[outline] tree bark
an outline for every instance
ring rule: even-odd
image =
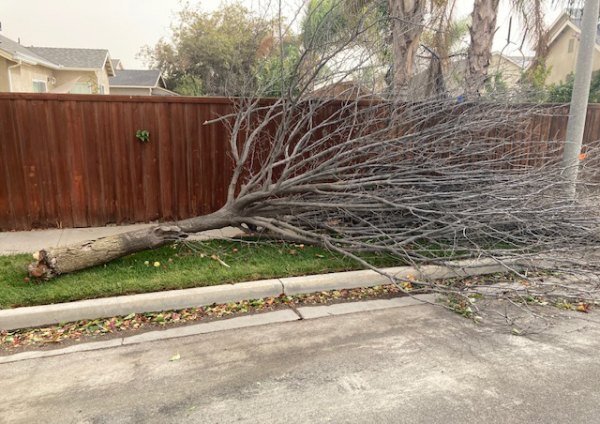
[[[413,73],[416,52],[419,46],[420,36],[423,30],[424,15],[426,2],[422,0],[389,0],[388,5],[392,31],[393,73],[393,81],[392,79],[393,90],[396,94],[402,96]]]
[[[466,93],[469,98],[477,97],[486,80],[488,69],[490,62],[494,36],[496,29],[496,23],[499,0],[475,0],[472,15],[472,23],[470,29],[470,45],[468,50],[466,80]]]
[[[140,251],[159,247],[177,240],[185,239],[188,234],[197,232],[226,227],[233,223],[232,215],[226,207],[216,212],[208,215],[188,219],[174,224],[163,224],[150,228],[132,231],[68,246],[40,250],[34,254],[35,261],[29,265],[28,270],[31,277],[42,279],[49,279],[58,275],[73,272],[106,263],[115,259]]]

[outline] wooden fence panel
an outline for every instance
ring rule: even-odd
[[[233,108],[231,101],[225,98],[146,97],[0,93],[0,230],[25,230],[35,228],[100,226],[104,225],[182,219],[214,211],[224,204],[232,166],[226,129],[223,124],[202,125],[206,121],[231,112]],[[568,108],[562,106],[561,113],[536,117],[531,126],[531,139],[564,140]],[[600,139],[600,106],[590,106],[584,140],[589,143]],[[151,136],[148,143],[140,142],[135,135],[137,130],[148,130]]]
[[[232,111],[231,101],[222,98],[152,98],[117,96],[43,95],[4,93],[0,96],[0,231],[56,227],[82,227],[162,220],[181,219],[216,210],[225,203],[225,190],[231,167],[225,128],[219,124],[204,126],[202,122]],[[145,144],[135,137],[136,130],[149,130],[151,140]]]

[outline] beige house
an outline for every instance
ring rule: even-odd
[[[525,69],[529,66],[532,58],[525,56],[506,56],[499,52],[494,52],[491,57],[488,69],[488,84],[486,84],[486,89],[510,89],[516,86],[519,82]],[[453,60],[444,75],[444,85],[446,89],[446,93],[452,96],[459,96],[464,93],[465,81],[465,77],[467,70],[467,59]],[[412,95],[418,98],[427,98],[434,92],[433,81],[431,81],[429,71],[425,70],[415,75],[411,81],[409,89]],[[502,87],[498,86],[502,83]]]
[[[497,52],[492,54],[492,55],[488,69],[488,76],[499,76],[507,88],[513,88],[519,83],[524,72],[531,63],[533,58],[528,56],[508,56]]]
[[[0,92],[72,93],[77,94],[110,94],[109,77],[114,75],[115,71],[112,65],[108,50],[102,49],[76,49],[68,48],[26,47],[17,42],[0,35]]]
[[[580,9],[574,9],[564,13],[550,26],[548,33],[548,49],[546,59],[546,64],[549,69],[549,74],[546,80],[546,84],[556,84],[566,81],[567,76],[575,71],[576,60],[579,47],[581,31],[580,27],[582,14]],[[600,30],[597,35],[593,61],[593,71],[600,70]]]
[[[112,65],[119,67],[115,75],[109,78],[110,90],[111,94],[118,95],[141,96],[178,96],[178,94],[168,90],[159,70],[154,69],[150,70],[133,70],[123,69],[120,62],[117,58]]]

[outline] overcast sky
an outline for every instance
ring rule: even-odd
[[[54,47],[102,48],[109,49],[112,58],[120,58],[127,68],[143,68],[143,61],[135,57],[144,45],[153,45],[162,37],[168,37],[170,24],[176,20],[177,12],[182,9],[184,2],[179,0],[11,0],[0,0],[0,21],[2,25],[2,35],[15,40],[20,38],[23,45]],[[507,27],[510,11],[508,5],[502,4],[498,23],[499,27],[494,48],[499,51],[506,42]],[[199,6],[202,10],[211,11],[219,6],[221,0],[190,0],[190,4]],[[466,15],[470,13],[472,6],[472,0],[458,0],[459,13]],[[546,18],[549,24],[560,11],[548,9]],[[250,7],[258,5],[261,0],[242,1]],[[513,29],[513,41],[517,41],[517,31]]]

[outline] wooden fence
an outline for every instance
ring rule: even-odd
[[[232,111],[232,102],[225,98],[144,97],[0,93],[0,231],[55,227],[82,227],[185,218],[214,211],[225,203],[227,186],[231,172],[226,129],[221,124],[202,125],[206,121]],[[538,139],[564,139],[567,120],[566,112],[555,116],[540,116],[532,127],[532,136]],[[600,140],[600,107],[589,107],[585,140]],[[149,130],[149,143],[140,142],[135,135],[138,130]]]
[[[81,227],[184,218],[213,211],[224,203],[231,166],[227,151],[225,128],[219,125],[201,125],[206,121],[232,111],[230,100],[221,98],[133,98],[118,96],[45,95],[1,94],[0,99],[0,229],[4,230],[55,227]],[[149,143],[140,142],[135,135],[138,130],[149,130]]]

